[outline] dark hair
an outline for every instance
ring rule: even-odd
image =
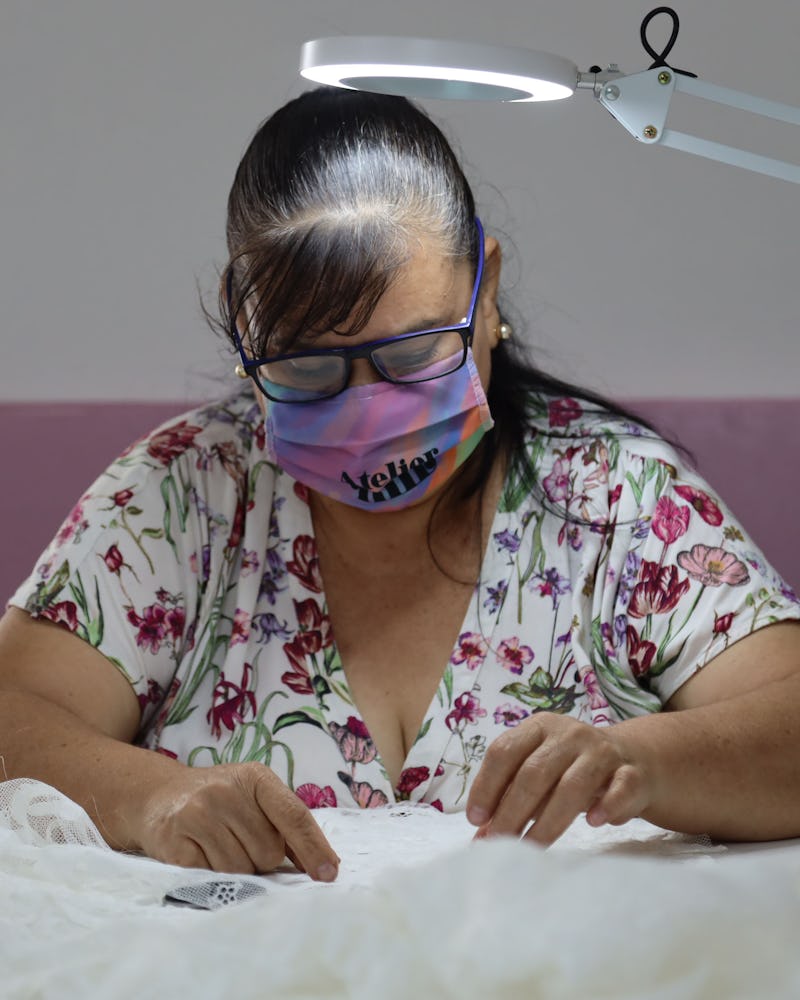
[[[377,303],[412,250],[413,240],[434,238],[444,255],[477,261],[474,197],[447,139],[426,114],[404,98],[323,87],[307,92],[282,107],[259,128],[240,162],[229,197],[227,235],[233,291],[231,304],[221,299],[222,314],[247,315],[249,340],[256,356],[286,349],[300,332],[335,330],[340,333],[357,333],[367,323]],[[542,496],[524,448],[532,394],[580,399],[584,408],[652,427],[636,415],[593,392],[543,373],[505,340],[492,351],[492,370],[487,396],[496,425],[451,485],[463,499],[480,490],[498,453],[504,454],[530,489]],[[570,437],[569,429],[558,428],[553,432]]]

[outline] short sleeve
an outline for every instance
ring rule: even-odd
[[[202,428],[184,419],[153,433],[118,459],[79,500],[29,577],[9,600],[35,617],[55,622],[95,647],[129,679],[144,710],[143,725],[167,693],[179,662],[194,640],[194,627],[215,532],[222,533],[230,519],[214,513],[200,500],[196,484],[202,473],[202,452],[191,446]]]
[[[672,448],[658,440],[650,454],[632,454],[622,447],[616,477],[621,505],[616,529],[628,540],[625,553],[618,548],[610,572],[615,590],[614,619],[607,628],[616,635],[629,669],[640,685],[665,703],[683,683],[729,645],[748,634],[777,621],[800,618],[800,604],[793,590],[783,581],[714,490],[683,463]]]

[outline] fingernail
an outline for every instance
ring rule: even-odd
[[[596,827],[606,824],[608,820],[608,817],[604,810],[600,809],[592,809],[587,814],[586,818],[589,824]]]
[[[323,863],[319,868],[317,872],[317,880],[324,882],[331,882],[335,880],[338,874],[337,869],[335,866],[329,863]]]
[[[470,806],[467,811],[467,819],[472,825],[481,826],[489,820],[489,814],[485,809],[474,806]]]

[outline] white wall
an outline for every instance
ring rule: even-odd
[[[582,68],[615,60],[629,73],[650,65],[637,37],[642,16],[656,3],[631,0],[408,0],[390,5],[368,0],[259,0],[3,0],[0,9],[0,290],[3,323],[0,353],[0,399],[191,399],[216,393],[215,378],[231,368],[197,309],[196,279],[213,299],[216,269],[224,260],[223,226],[226,196],[239,156],[260,120],[304,88],[296,69],[300,42],[320,35],[388,32],[481,39],[554,51],[572,58]],[[800,269],[798,265],[800,187],[674,152],[638,145],[584,92],[565,103],[545,106],[433,104],[429,107],[461,148],[476,186],[483,217],[508,247],[510,292],[531,320],[530,341],[556,372],[616,394],[672,396],[799,395],[800,378]],[[715,82],[800,106],[800,4],[783,0],[683,0],[681,35],[669,61]],[[721,140],[771,144],[766,152],[800,161],[800,129],[745,120],[699,101],[669,124],[705,129],[722,120]]]

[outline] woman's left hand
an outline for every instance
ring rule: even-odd
[[[580,813],[586,812],[589,825],[621,824],[639,815],[653,803],[653,783],[642,763],[634,759],[615,737],[614,728],[597,728],[567,716],[538,712],[492,742],[472,786],[467,805],[467,818],[479,828],[476,838],[498,835],[523,836],[546,847],[560,837]]]

